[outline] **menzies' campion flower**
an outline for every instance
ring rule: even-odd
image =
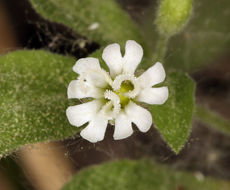
[[[128,137],[133,133],[132,124],[133,122],[141,132],[147,132],[152,124],[152,117],[149,111],[139,105],[138,102],[141,102],[149,104],[164,104],[168,97],[168,87],[152,87],[155,85],[164,81],[166,75],[162,64],[158,62],[138,77],[135,77],[134,73],[137,67],[140,63],[143,55],[143,50],[141,46],[134,41],[130,40],[126,42],[125,54],[123,58],[122,56],[119,45],[115,43],[107,46],[103,51],[102,58],[110,69],[109,73],[104,70],[100,67],[99,60],[95,58],[83,58],[78,60],[72,69],[79,75],[78,79],[71,81],[68,87],[68,98],[76,98],[78,99],[91,98],[92,100],[82,104],[68,107],[66,114],[71,125],[79,127],[88,122],[88,125],[81,131],[80,135],[84,138],[91,142],[103,141],[108,122],[114,123],[115,127],[113,138],[116,140],[123,139]]]

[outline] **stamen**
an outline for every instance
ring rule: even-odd
[[[119,97],[113,92],[109,90],[106,90],[104,94],[105,99],[111,100],[109,101],[102,107],[101,111],[112,119],[115,118],[120,111],[121,108],[120,101]]]

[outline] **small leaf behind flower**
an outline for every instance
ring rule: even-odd
[[[200,173],[195,174],[190,174],[186,172],[177,171],[148,160],[138,161],[125,160],[121,161],[118,161],[107,163],[101,165],[95,166],[85,169],[81,171],[68,182],[61,190],[170,190],[210,190],[215,190],[219,189],[223,190],[227,190],[230,188],[230,184],[226,181],[217,180],[212,178],[205,177]]]
[[[17,51],[0,57],[0,141],[0,157],[1,157],[17,149],[23,145],[43,141],[57,140],[66,138],[76,133],[80,129],[70,125],[66,117],[65,111],[68,106],[67,91],[67,86],[72,79],[76,78],[76,73],[72,72],[72,67],[76,61],[72,58],[66,57],[42,51]]]
[[[176,153],[180,153],[179,152],[184,145],[190,133],[191,127],[191,123],[193,114],[194,106],[194,96],[195,84],[191,78],[187,75],[182,72],[172,72],[167,74],[167,78],[163,85],[169,87],[169,97],[165,104],[161,105],[152,105],[148,107],[151,113],[153,118],[153,122],[155,126],[160,132],[164,139],[172,149]]]
[[[52,21],[61,23],[66,25],[74,30],[79,33],[86,36],[91,39],[98,42],[102,45],[106,45],[112,42],[124,43],[126,40],[131,39],[138,41],[143,41],[141,36],[137,28],[129,16],[112,0],[48,0],[30,0],[33,6],[39,14]]]

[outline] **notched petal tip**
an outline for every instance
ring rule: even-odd
[[[110,73],[112,76],[113,77],[118,74],[121,73],[123,65],[122,56],[120,49],[120,45],[116,43],[112,44],[111,44],[104,48],[106,49],[103,50],[102,57],[103,59],[109,68],[110,69]]]
[[[152,125],[152,116],[150,112],[146,109],[138,105],[131,101],[130,102],[125,109],[125,111],[129,117],[129,118],[137,127],[141,132],[147,132],[150,128]]]
[[[126,43],[125,49],[124,62],[124,67],[123,69],[125,73],[129,73],[134,74],[135,71],[137,67],[140,63],[143,56],[143,49],[136,41],[132,40],[128,40]]]
[[[108,121],[106,118],[102,117],[99,115],[95,115],[94,119],[92,119],[86,127],[81,131],[80,135],[85,139],[93,143],[95,143],[104,139],[105,133],[107,127]]]

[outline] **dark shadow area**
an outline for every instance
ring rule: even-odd
[[[71,55],[78,58],[84,57],[91,53],[99,48],[99,44],[96,43],[76,33],[76,32],[62,24],[52,22],[45,19],[38,15],[32,7],[28,0],[3,0],[3,2],[8,11],[9,16],[14,30],[16,31],[19,43],[20,43],[22,48],[35,49],[46,49],[52,52],[58,53],[66,55]]]

